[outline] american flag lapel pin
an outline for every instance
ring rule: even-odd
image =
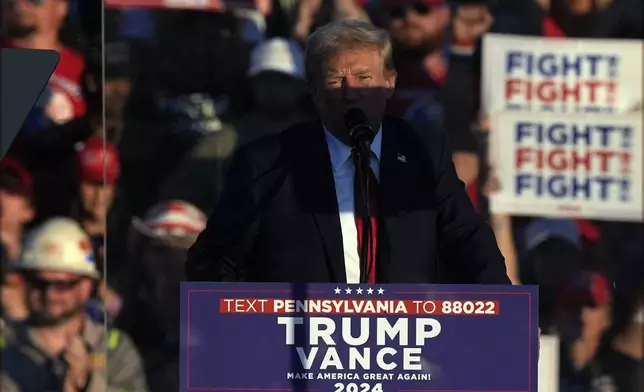
[[[397,160],[403,163],[406,163],[406,156],[398,152],[397,155]]]

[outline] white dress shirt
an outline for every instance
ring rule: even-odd
[[[360,262],[358,248],[358,235],[355,222],[354,185],[355,168],[351,156],[351,148],[332,135],[325,127],[324,129],[332,167],[341,228],[346,277],[347,283],[360,283]],[[371,167],[379,182],[382,133],[381,127],[371,145],[372,154],[371,161]]]

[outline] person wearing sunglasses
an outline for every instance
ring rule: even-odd
[[[93,320],[84,310],[100,277],[89,237],[75,221],[68,218],[52,218],[36,229],[27,240],[22,256],[16,265],[16,270],[24,278],[28,316],[23,322],[9,324],[5,327],[4,336],[2,379],[10,380],[9,385],[15,385],[15,390],[8,390],[4,384],[2,392],[52,391],[73,392],[81,391],[94,392],[115,390],[124,391],[148,391],[139,353],[128,336],[116,329],[107,330],[104,325]]]
[[[442,47],[449,23],[450,17],[450,10],[446,0],[385,0],[386,24],[394,42],[394,46],[400,52],[417,52],[421,55]]]
[[[475,78],[476,59],[473,55],[475,45],[480,36],[490,28],[492,19],[489,6],[490,0],[458,0],[453,8],[446,0],[386,0],[385,21],[394,43],[394,56],[398,77],[395,94],[388,104],[388,113],[403,118],[415,124],[425,132],[430,133],[437,129],[444,129],[449,136],[453,150],[452,156],[458,176],[470,190],[474,189],[479,170],[479,161],[477,155],[479,139],[472,129],[476,119],[477,95],[477,82]]]
[[[446,50],[451,12],[446,0],[385,0],[385,24],[392,38],[395,66],[398,72],[396,91],[387,106],[388,113],[414,123],[442,129],[444,113],[441,92],[446,80],[448,60]]]

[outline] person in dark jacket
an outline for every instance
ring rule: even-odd
[[[387,99],[392,96],[396,82],[389,33],[366,22],[351,20],[332,23],[320,28],[309,38],[305,62],[307,79],[320,118],[297,124],[278,134],[265,137],[240,149],[233,160],[225,189],[206,227],[189,251],[186,267],[188,280],[216,281],[339,282],[425,283],[445,281],[439,269],[444,264],[461,283],[510,284],[503,259],[490,228],[476,214],[452,163],[452,152],[442,129],[420,132],[404,120],[384,115]],[[364,121],[374,132],[370,159],[356,168],[364,168],[372,186],[366,190],[378,211],[377,219],[370,219],[373,247],[363,246],[362,261],[358,254],[361,240],[357,227],[363,227],[355,194],[356,167],[350,134],[344,116],[350,111],[364,111]]]

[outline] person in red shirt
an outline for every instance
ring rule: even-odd
[[[51,121],[55,124],[64,124],[75,118],[83,116],[86,111],[86,104],[82,94],[81,83],[85,67],[85,60],[81,55],[72,49],[67,47],[60,41],[59,32],[65,20],[68,10],[68,0],[14,0],[3,2],[3,24],[8,37],[2,40],[2,47],[9,48],[17,48],[51,50],[57,50],[60,54],[60,60],[49,82],[48,87],[43,93],[38,106],[42,107],[43,117]]]

